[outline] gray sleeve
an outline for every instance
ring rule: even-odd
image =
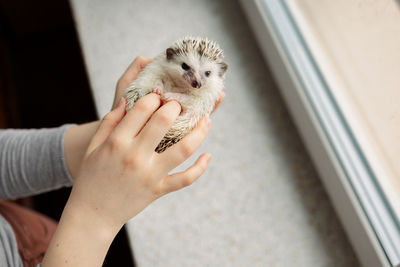
[[[0,214],[0,266],[4,266],[23,267],[22,260],[19,253],[16,239],[12,228],[4,218]]]
[[[66,130],[73,125],[65,125],[58,128],[31,130],[0,130],[0,199],[12,199],[41,193],[47,191],[53,190],[65,186],[71,186],[73,182],[66,165],[64,153],[64,135]]]

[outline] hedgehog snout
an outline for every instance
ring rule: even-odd
[[[199,77],[192,69],[186,72],[185,72],[183,76],[186,80],[192,87],[197,89],[201,87],[202,85],[200,77]]]
[[[192,73],[192,75],[190,75],[191,85],[192,87],[197,89],[201,87],[202,83],[201,85],[201,79],[199,79],[199,77],[196,73]]]
[[[191,84],[192,87],[195,88],[200,88],[201,86],[201,82],[196,80],[193,80]]]

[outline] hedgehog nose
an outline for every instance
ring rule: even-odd
[[[201,87],[201,83],[195,80],[194,82],[193,80],[191,84],[193,88],[200,88]]]

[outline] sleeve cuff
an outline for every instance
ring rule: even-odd
[[[63,184],[61,185],[69,187],[73,185],[74,181],[74,180],[69,171],[68,168],[65,155],[65,144],[64,146],[65,139],[65,135],[68,129],[69,129],[76,126],[76,124],[69,124],[61,126],[61,131],[59,143],[59,150],[58,148],[59,153],[58,158],[59,158],[59,162],[62,172],[63,178],[62,176]]]

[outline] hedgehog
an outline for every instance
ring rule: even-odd
[[[146,95],[153,92],[161,96],[163,102],[174,100],[178,101],[183,109],[180,114],[155,150],[156,152],[160,153],[179,141],[193,129],[202,117],[209,116],[224,87],[225,74],[228,68],[227,63],[223,61],[223,52],[217,43],[206,38],[194,37],[185,37],[176,41],[168,48],[160,54],[140,72],[136,79],[126,89],[125,96],[127,103],[126,107],[127,111],[132,108],[137,100]]]

